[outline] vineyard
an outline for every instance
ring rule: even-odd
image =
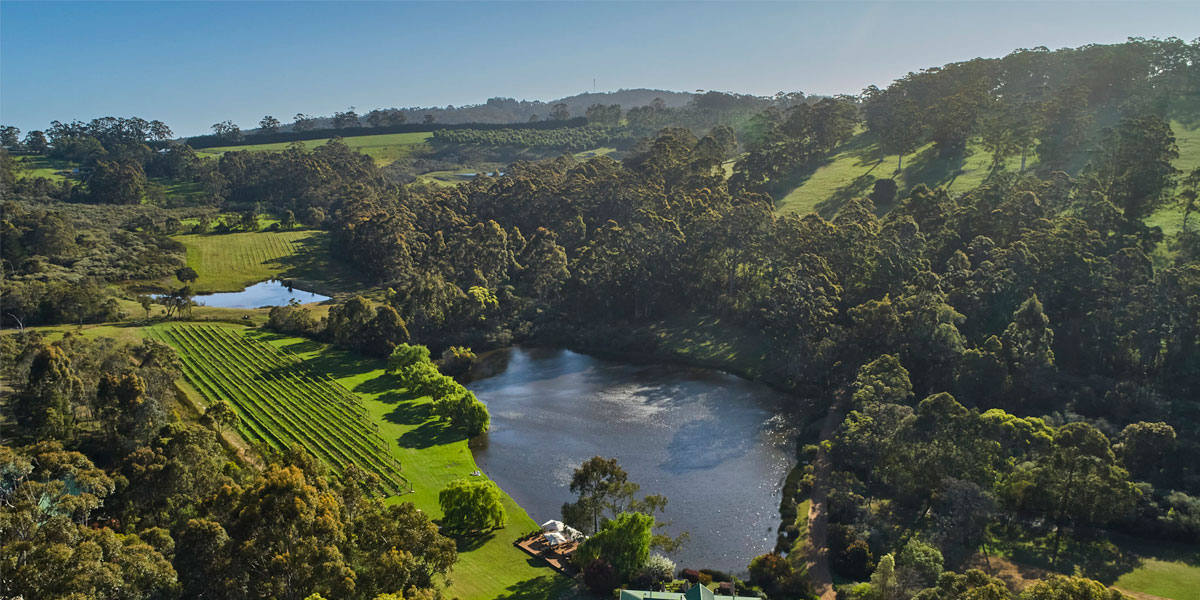
[[[295,443],[321,460],[340,476],[351,464],[379,476],[383,494],[390,495],[412,491],[408,481],[400,472],[400,466],[358,397],[325,375],[312,372],[297,356],[243,335],[225,326],[177,324],[150,328],[151,335],[178,349],[186,379],[209,401],[228,400],[239,416],[238,430],[247,440],[260,441],[281,450]]]
[[[448,129],[435,131],[431,141],[436,145],[456,144],[486,146],[515,146],[524,148],[578,151],[605,146],[622,146],[631,144],[635,139],[627,129],[592,125],[581,127],[569,127],[553,129]]]

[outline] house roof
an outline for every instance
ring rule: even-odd
[[[704,585],[693,585],[686,593],[672,592],[659,592],[635,590],[621,590],[620,600],[760,600],[754,597],[734,596],[716,595]]]

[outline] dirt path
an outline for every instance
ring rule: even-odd
[[[826,507],[829,491],[829,479],[832,467],[824,447],[820,445],[815,459],[813,471],[814,477],[808,519],[809,545],[807,558],[809,579],[821,600],[835,600],[837,596],[833,588],[826,540],[827,534],[828,516]],[[823,421],[819,436],[821,441],[830,440],[842,419],[841,401],[835,401]]]

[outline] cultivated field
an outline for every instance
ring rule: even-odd
[[[384,373],[384,362],[343,351],[310,340],[246,330],[245,335],[275,346],[299,357],[315,372],[329,374],[335,382],[358,395],[403,467],[403,474],[413,487],[414,492],[390,499],[395,502],[411,502],[435,520],[443,515],[436,497],[448,481],[467,477],[478,469],[465,436],[432,416],[429,396],[415,397],[397,385],[395,378]],[[501,499],[509,519],[508,526],[481,536],[458,540],[459,562],[455,564],[447,597],[458,597],[464,600],[489,600],[499,598],[545,599],[560,598],[571,589],[570,581],[534,560],[513,546],[511,542],[539,526],[506,492]],[[557,516],[537,515],[542,520]]]
[[[357,396],[321,374],[311,371],[296,356],[245,336],[228,325],[158,325],[149,329],[150,334],[176,348],[183,363],[186,380],[210,403],[225,399],[233,405],[240,418],[236,428],[247,440],[266,443],[280,451],[297,444],[328,465],[333,472],[340,474],[352,464],[379,476],[383,493],[391,495],[407,492],[409,487],[400,471],[401,467]]]
[[[409,133],[387,134],[347,137],[342,140],[352,149],[372,157],[376,163],[382,166],[403,158],[428,150],[427,140],[431,137],[432,132],[415,132]],[[234,146],[207,148],[196,151],[200,156],[217,157],[228,151],[284,151],[290,143],[282,142],[280,143]],[[305,140],[301,142],[308,150],[325,144],[330,139]]]

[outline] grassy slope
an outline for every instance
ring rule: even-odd
[[[301,231],[232,233],[226,234],[191,234],[176,236],[187,248],[187,264],[198,272],[199,278],[193,287],[199,292],[239,291],[248,285],[274,277],[283,277],[297,280],[316,285],[317,289],[348,290],[359,289],[361,285],[349,270],[328,259],[326,250],[327,234],[321,231],[307,230]]]
[[[412,133],[387,134],[349,137],[342,139],[352,149],[370,156],[381,166],[427,149],[427,141],[431,136],[431,132],[416,132]],[[225,152],[237,150],[260,151],[283,151],[290,143],[265,144],[208,148],[197,151],[200,156],[217,157]],[[311,149],[325,144],[329,139],[303,140],[304,147]]]
[[[885,156],[881,163],[877,146],[868,134],[860,133],[844,145],[831,157],[816,169],[798,173],[775,186],[771,191],[780,212],[817,212],[828,218],[848,199],[868,194],[875,179],[893,176],[897,162],[896,155]],[[970,145],[965,158],[951,160],[938,157],[930,143],[905,158],[903,171],[895,176],[902,192],[919,183],[933,186],[944,185],[951,191],[965,191],[980,184],[987,175],[992,159],[977,145]],[[1173,121],[1171,125],[1175,133],[1181,155],[1174,165],[1185,172],[1200,166],[1200,128]],[[1161,226],[1168,235],[1178,231],[1180,213],[1177,206],[1163,208],[1148,219],[1147,224]],[[1005,164],[1010,171],[1019,168],[1019,158],[1012,158]],[[1027,161],[1027,169],[1036,166],[1036,157]]]
[[[402,471],[414,486],[415,492],[390,500],[411,502],[435,519],[443,516],[437,501],[438,490],[448,481],[469,476],[477,467],[464,436],[434,421],[429,414],[429,397],[412,398],[396,387],[393,379],[383,373],[383,361],[366,359],[312,341],[260,332],[246,333],[300,355],[315,371],[328,373],[342,385],[358,394],[380,426],[380,432],[393,446],[393,451],[402,464]],[[460,556],[452,574],[448,595],[466,600],[510,597],[533,598],[558,598],[569,590],[570,582],[512,546],[512,542],[525,533],[538,528],[537,523],[505,493],[503,498],[510,525],[481,539],[460,541]]]

